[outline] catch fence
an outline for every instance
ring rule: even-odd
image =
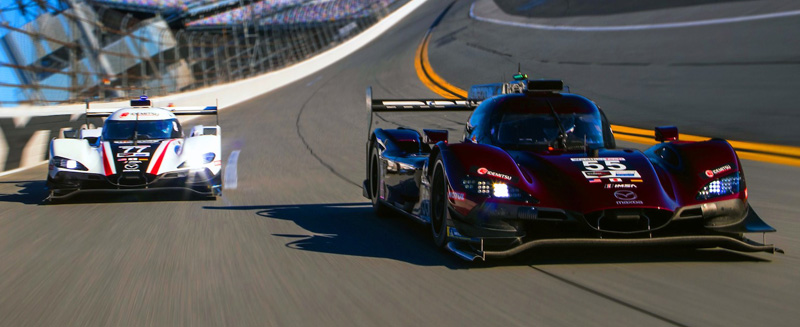
[[[276,14],[258,16],[251,12],[234,20],[176,24],[167,13],[155,12],[148,16],[103,6],[96,2],[88,3],[71,0],[60,8],[38,18],[22,27],[15,27],[5,21],[0,24],[1,43],[7,55],[0,65],[4,72],[13,71],[15,76],[0,80],[0,88],[13,89],[14,97],[0,99],[0,105],[9,107],[22,104],[45,105],[90,101],[110,101],[134,97],[144,93],[151,96],[171,94],[239,80],[283,68],[307,59],[356,35],[383,18],[407,1],[368,0],[332,0],[329,8],[295,6]],[[350,4],[367,3],[352,14],[331,14],[338,12],[350,13]]]

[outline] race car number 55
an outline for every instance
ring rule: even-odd
[[[612,170],[626,170],[628,166],[626,166],[620,162],[621,160],[602,159],[580,160],[573,159],[573,161],[581,161],[584,169],[589,171]]]

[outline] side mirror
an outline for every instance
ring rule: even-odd
[[[445,130],[423,129],[424,137],[423,141],[427,144],[435,144],[441,141],[448,143],[448,132],[449,131]]]
[[[679,135],[677,127],[673,126],[661,126],[655,128],[655,140],[661,142],[672,141],[676,141],[679,139]]]
[[[78,130],[64,130],[63,132],[64,138],[77,139],[79,135]]]

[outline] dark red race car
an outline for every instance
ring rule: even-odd
[[[449,144],[447,130],[423,130],[423,134],[411,129],[376,129],[370,133],[367,143],[367,175],[363,187],[363,195],[370,199],[379,216],[395,210],[430,225],[435,244],[469,260],[509,256],[535,247],[556,245],[663,246],[669,245],[708,248],[718,247],[741,251],[779,251],[774,246],[757,243],[744,237],[744,233],[763,233],[776,231],[760,219],[748,202],[745,176],[736,153],[727,141],[719,139],[696,142],[679,141],[677,127],[659,127],[655,128],[655,139],[662,142],[644,151],[616,148],[613,134],[604,113],[588,98],[565,92],[562,81],[555,80],[529,80],[520,73],[513,82],[472,86],[467,100],[375,100],[367,89],[367,100],[371,127],[372,111],[472,111],[460,143]]]

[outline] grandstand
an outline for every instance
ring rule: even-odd
[[[307,24],[322,23],[336,21],[357,19],[372,15],[374,10],[378,8],[385,8],[391,4],[394,0],[333,0],[324,2],[313,2],[302,6],[298,6],[263,19],[260,24],[264,26],[290,24]]]
[[[223,12],[252,3],[255,0],[88,0],[96,5],[127,12],[148,15],[160,14],[169,23],[193,17],[203,16],[210,13],[213,14]]]
[[[0,82],[1,106],[16,103],[59,103],[99,99],[116,99],[146,90],[152,95],[167,94],[241,79],[284,67],[303,60],[361,31],[407,0],[47,0],[18,0],[31,2],[25,20],[14,25],[4,20],[0,27],[0,71],[9,77]]]
[[[258,1],[244,7],[235,8],[231,10],[190,22],[185,25],[189,27],[227,26],[241,23],[245,21],[253,21],[255,17],[262,18],[280,12],[285,9],[300,5],[308,0],[265,0]]]
[[[186,28],[223,28],[246,22],[261,26],[270,26],[298,24],[311,24],[350,20],[366,17],[374,14],[376,10],[387,7],[397,0],[326,0],[322,1],[316,0],[266,0],[252,3],[251,5],[234,9],[192,21],[186,24]]]

